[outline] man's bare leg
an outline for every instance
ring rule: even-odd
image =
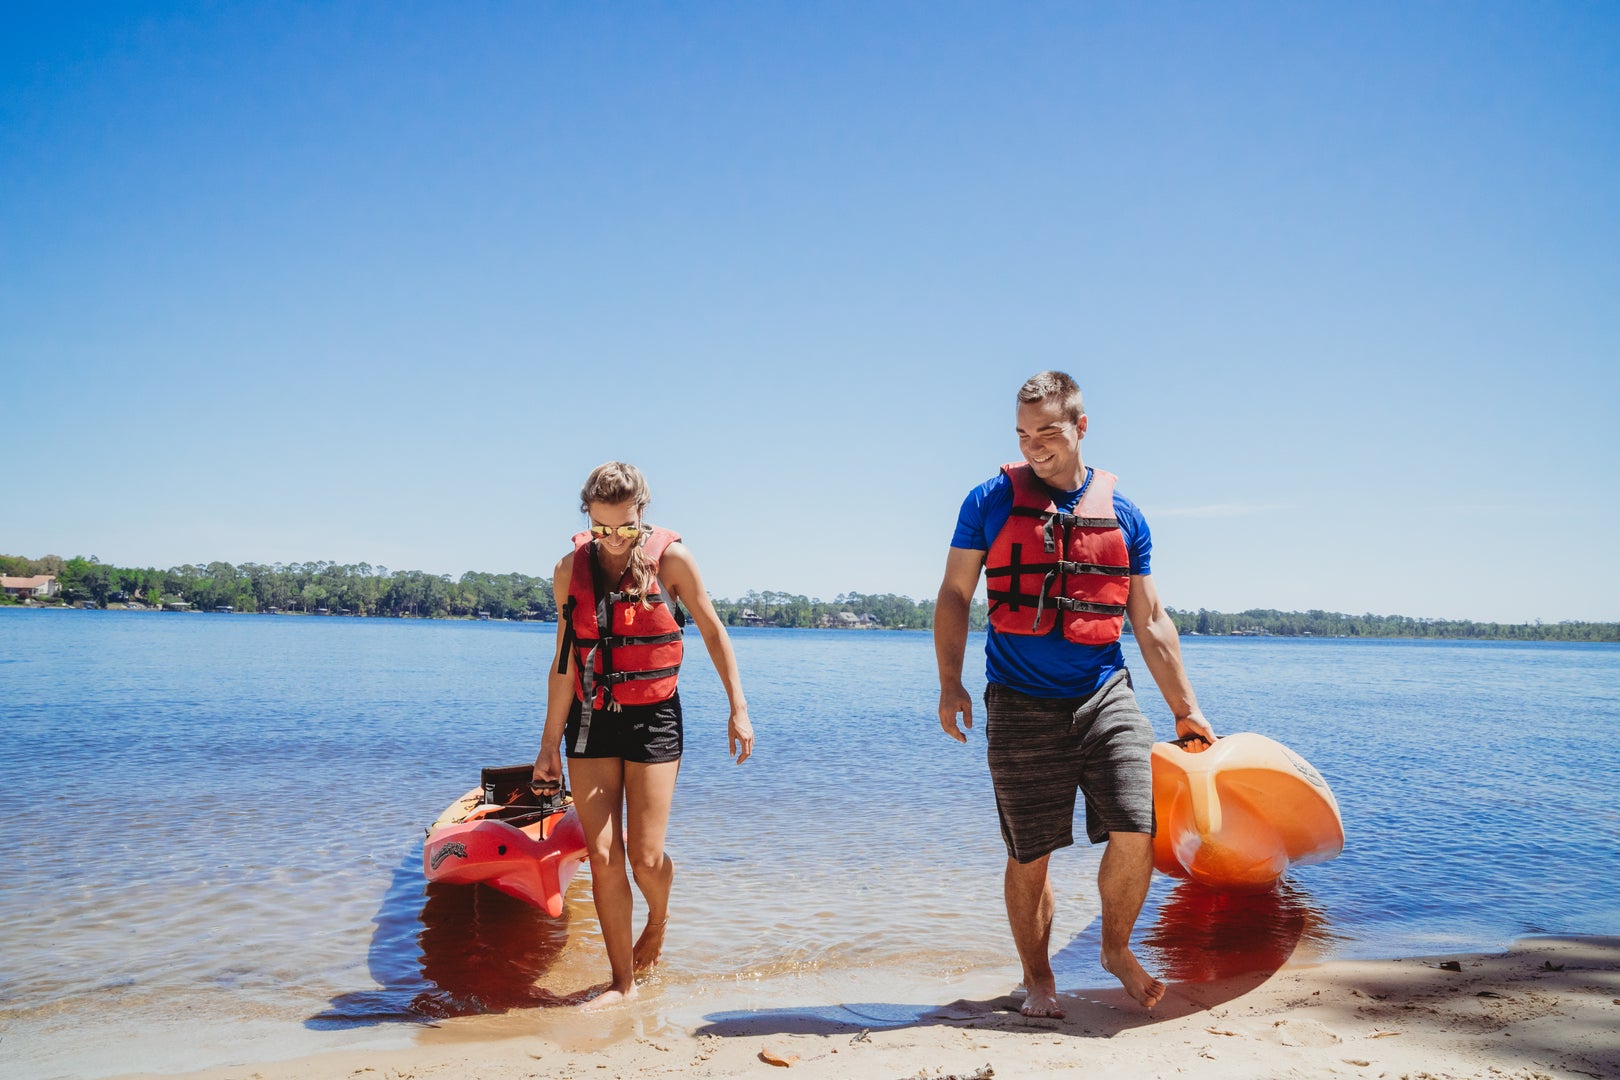
[[[1009,856],[1004,877],[1004,892],[1009,921],[1022,965],[1026,997],[1019,1011],[1025,1016],[1063,1018],[1063,1013],[1057,1000],[1054,976],[1050,965],[1049,948],[1055,902],[1048,877],[1048,855],[1023,865]]]
[[[616,758],[571,758],[568,771],[577,811],[585,836],[591,870],[592,895],[612,971],[608,988],[582,1005],[586,1011],[608,1007],[636,996],[633,974],[631,934],[632,896],[626,865],[621,810],[624,796],[624,762]]]
[[[678,761],[654,764],[624,763],[627,809],[626,835],[629,863],[636,883],[647,903],[647,922],[633,947],[633,968],[638,971],[655,965],[660,958],[667,926],[669,900],[674,873],[672,861],[663,850],[679,763]]]
[[[1130,937],[1147,893],[1152,873],[1152,838],[1149,834],[1113,832],[1110,836],[1100,866],[1098,880],[1102,911],[1101,965],[1119,979],[1130,996],[1147,1008],[1155,1006],[1165,994],[1166,984],[1152,976],[1140,965],[1130,948]]]

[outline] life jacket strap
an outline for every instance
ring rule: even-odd
[[[627,602],[640,604],[643,600],[652,605],[665,604],[671,603],[662,591],[644,597],[639,593],[623,591],[607,593],[607,603]]]
[[[665,678],[679,673],[679,665],[643,671],[631,671],[615,672],[609,677],[605,677],[603,682],[609,686],[625,682],[651,680]]]
[[[1060,561],[1058,565],[1064,574],[1099,574],[1113,576],[1129,576],[1130,572],[1129,567],[1123,567],[1080,562]]]
[[[675,631],[670,633],[651,635],[615,635],[604,638],[604,642],[609,648],[613,648],[629,645],[655,645],[684,640],[684,631]]]
[[[1071,528],[1083,528],[1120,529],[1119,519],[1113,517],[1105,518],[1081,517],[1071,514],[1060,514],[1053,515],[1063,526]]]
[[[1088,601],[1077,600],[1069,597],[1057,597],[1053,602],[1059,610],[1075,612],[1081,612],[1117,616],[1124,615],[1127,610],[1126,606],[1106,604]]]
[[[987,596],[990,601],[1008,605],[1015,609],[1033,605],[1039,601],[1039,595],[1012,590],[992,590],[987,590]]]
[[[987,590],[988,597],[1010,605],[1015,612],[1030,602],[1039,602],[1039,596],[1025,593],[1019,588],[1022,576],[1049,571],[1052,565],[1048,562],[1026,563],[1022,560],[1023,545],[1015,543],[1011,546],[1010,561],[1006,566],[987,569],[985,573],[987,579],[1005,576],[1012,576],[1012,590]],[[1043,591],[1049,582],[1050,574],[1046,573],[1047,580],[1043,582]]]
[[[594,660],[600,645],[594,644],[581,659],[579,672],[583,692],[582,696],[580,721],[573,748],[574,754],[583,754],[586,748],[592,719],[595,691]]]
[[[1055,567],[1043,577],[1040,595],[1037,604],[1033,627],[1038,629],[1044,610],[1044,606],[1048,598],[1048,594],[1053,581],[1059,573],[1059,568]]]
[[[560,617],[564,625],[563,638],[561,646],[558,651],[558,658],[557,675],[567,674],[567,664],[570,651],[575,645],[577,640],[572,615],[576,605],[575,597],[570,596],[566,603]]]
[[[987,596],[992,603],[1006,604],[1015,608],[1035,604],[1039,610],[1043,606],[1042,601],[1053,604],[1057,610],[1114,615],[1122,615],[1128,610],[1122,605],[1112,605],[1078,600],[1067,597],[1047,597],[1009,591],[987,590]]]
[[[1070,527],[1105,528],[1119,528],[1118,519],[1113,517],[1082,517],[1069,513],[1028,506],[1014,506],[1008,511],[1012,515],[1055,519],[1059,525]]]

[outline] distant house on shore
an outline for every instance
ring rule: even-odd
[[[6,575],[0,575],[0,584],[5,592],[18,599],[39,598],[46,598],[59,594],[60,588],[56,576],[47,574],[24,577],[17,577]]]
[[[840,611],[821,616],[820,625],[824,628],[862,629],[875,629],[879,625],[875,616],[869,613],[858,615],[849,611]]]

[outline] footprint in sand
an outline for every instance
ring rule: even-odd
[[[1262,1037],[1285,1046],[1296,1047],[1318,1047],[1334,1045],[1342,1042],[1341,1037],[1317,1021],[1307,1019],[1277,1020],[1271,1030]]]

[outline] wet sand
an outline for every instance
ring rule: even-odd
[[[691,1013],[650,988],[647,998],[593,1018],[562,1009],[536,1009],[449,1021],[424,1030],[407,1050],[337,1052],[293,1060],[250,1062],[188,1074],[198,1080],[281,1080],[352,1077],[361,1080],[424,1080],[672,1076],[743,1077],[1007,1078],[1109,1072],[1135,1076],[1228,1078],[1341,1076],[1510,1079],[1620,1077],[1620,937],[1526,938],[1505,953],[1326,963],[1207,982],[1178,982],[1153,1012],[1143,1011],[1116,989],[1064,994],[1065,1020],[1028,1020],[1017,1015],[1017,995],[964,998],[932,1006],[865,1004]]]

